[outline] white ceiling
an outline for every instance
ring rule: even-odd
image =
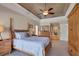
[[[45,15],[39,13],[43,13],[39,10],[41,9],[44,10],[45,8],[45,3],[21,3],[18,5],[20,5],[24,8],[31,12],[32,13],[40,19],[51,18],[55,17],[64,16],[70,4],[68,3],[46,3],[46,7],[47,11],[49,8],[53,8],[54,9],[50,12],[54,12],[56,14],[44,16]]]

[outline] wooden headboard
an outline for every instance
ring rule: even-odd
[[[14,32],[28,32],[28,30],[26,30],[14,29]]]

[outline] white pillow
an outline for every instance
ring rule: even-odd
[[[10,39],[11,37],[11,35],[9,31],[6,31],[1,33],[2,39]]]

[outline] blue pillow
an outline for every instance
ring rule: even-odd
[[[29,37],[28,33],[24,32],[15,32],[15,34],[16,38],[20,39],[24,38]]]

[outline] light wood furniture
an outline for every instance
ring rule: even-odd
[[[50,35],[51,40],[59,40],[59,35]]]
[[[50,37],[50,32],[48,31],[40,31],[39,36],[48,37]]]
[[[50,32],[48,31],[41,31],[39,34],[39,36],[46,37],[48,37],[52,40],[59,40],[59,35],[50,34]]]
[[[11,40],[7,39],[3,40],[1,40],[0,43],[0,56],[3,55],[4,55],[11,52]]]
[[[77,55],[75,56],[79,55],[79,4],[76,4],[74,8],[71,12],[69,16],[68,17],[68,29],[69,33],[68,31],[69,35],[68,33],[69,36],[68,43],[68,51],[70,55]]]

